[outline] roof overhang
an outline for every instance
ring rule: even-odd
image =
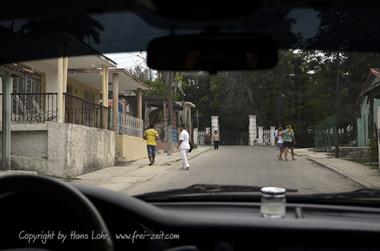
[[[122,94],[128,91],[134,91],[138,89],[145,90],[149,90],[150,87],[139,80],[130,75],[126,70],[114,68],[109,70],[109,82],[112,82],[112,74],[119,74],[119,93]],[[98,90],[102,90],[102,73],[101,69],[95,69],[91,70],[91,69],[87,70],[78,68],[79,69],[70,69],[69,72],[68,77],[82,83],[90,85]]]
[[[119,76],[119,92],[131,91],[139,89],[144,90],[150,90],[151,88],[150,86],[144,83],[140,80],[131,75],[129,72],[124,69],[114,68],[115,69],[110,69],[110,81],[112,81],[112,79],[111,75],[114,74],[118,74]]]
[[[111,60],[107,58],[102,55],[89,55],[85,56],[68,57],[68,69],[86,69],[90,71],[96,70],[104,66],[110,67],[114,67],[115,63]],[[39,71],[43,71],[47,68],[53,69],[57,69],[58,65],[58,58],[48,59],[23,62],[21,63],[31,68],[31,70]]]
[[[362,90],[361,96],[368,96],[372,98],[375,98],[380,97],[380,74],[379,69],[375,68],[370,68],[370,75],[366,82],[366,83],[370,83],[368,87],[363,91]],[[376,80],[378,81],[373,81]]]

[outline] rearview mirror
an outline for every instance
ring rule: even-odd
[[[212,73],[219,71],[244,70],[263,69],[273,68],[277,62],[277,49],[274,42],[270,37],[263,35],[251,35],[230,33],[228,34],[216,34],[169,36],[156,39],[150,42],[147,51],[147,62],[149,67],[156,70],[179,71],[208,71]]]

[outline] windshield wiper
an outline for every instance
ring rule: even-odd
[[[260,193],[262,187],[258,186],[254,186],[234,185],[228,185],[206,184],[196,184],[185,188],[175,189],[141,194],[136,196],[136,197],[144,200],[149,199],[178,196],[189,195],[205,195],[231,193]],[[285,189],[289,192],[298,192],[298,190],[294,189]]]

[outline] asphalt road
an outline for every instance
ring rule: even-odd
[[[302,157],[296,157],[296,160],[282,161],[276,159],[277,149],[270,147],[266,147],[256,146],[252,147],[240,146],[223,146],[217,151],[211,150],[189,161],[191,166],[188,171],[183,170],[179,163],[149,180],[143,182],[135,185],[123,191],[131,195],[147,192],[171,189],[176,188],[181,188],[195,184],[247,185],[262,186],[277,186],[298,189],[300,193],[338,192],[349,191],[359,188],[357,184],[346,178],[328,169],[317,165]]]

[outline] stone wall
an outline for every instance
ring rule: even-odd
[[[52,122],[44,124],[35,124],[11,125],[12,135],[12,169],[16,169],[36,171],[40,174],[64,178],[72,178],[78,175],[113,165],[115,156],[115,136],[113,132],[107,130],[92,128],[84,126],[72,124],[62,124]]]

